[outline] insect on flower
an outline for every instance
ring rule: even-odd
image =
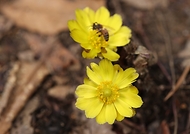
[[[96,22],[92,24],[94,25],[92,26],[93,30],[96,30],[100,33],[102,34],[98,36],[104,35],[103,36],[106,42],[107,41],[109,40],[109,34],[107,29],[106,28],[102,28],[104,27],[100,24]]]
[[[120,15],[119,14],[115,14],[111,16],[109,11],[106,7],[101,7],[95,11],[91,9],[87,7],[83,9],[77,9],[75,13],[77,19],[68,21],[68,25],[70,32],[71,37],[77,42],[80,43],[80,44],[83,49],[82,54],[83,58],[92,59],[96,57],[107,59],[111,61],[116,61],[118,60],[120,56],[117,52],[117,47],[125,46],[126,45],[130,42],[131,34],[131,30],[126,26],[122,26],[122,19]]]

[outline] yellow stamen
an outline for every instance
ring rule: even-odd
[[[114,102],[119,96],[118,89],[119,88],[110,81],[105,81],[101,83],[98,87],[98,94],[99,98],[102,102],[106,104],[110,104]]]
[[[91,44],[92,45],[94,49],[98,49],[101,50],[101,48],[105,48],[108,44],[107,40],[106,42],[103,35],[97,30],[91,30],[89,36],[89,44]]]

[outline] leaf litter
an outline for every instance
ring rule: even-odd
[[[1,82],[4,90],[1,94],[0,109],[1,113],[0,128],[1,132],[4,133],[11,129],[8,133],[28,134],[32,133],[37,134],[68,133],[72,134],[77,133],[100,133],[137,134],[140,132],[145,133],[164,133],[166,134],[178,131],[178,133],[189,134],[189,96],[189,86],[190,81],[188,71],[187,72],[189,55],[188,48],[183,47],[189,39],[189,27],[188,12],[190,4],[187,0],[183,1],[171,0],[154,1],[146,0],[133,2],[129,0],[125,0],[117,1],[113,0],[107,1],[100,0],[94,1],[82,1],[76,0],[70,1],[62,0],[48,1],[43,1],[16,0],[9,2],[1,2],[1,11],[0,34],[0,68]],[[143,98],[144,103],[142,108],[138,109],[135,117],[113,125],[97,125],[94,120],[84,118],[84,113],[74,107],[75,100],[74,91],[76,86],[80,83],[85,76],[85,65],[89,65],[89,61],[82,61],[80,56],[81,52],[77,44],[68,39],[69,35],[66,23],[68,19],[73,19],[75,8],[82,8],[88,6],[95,9],[105,4],[112,13],[116,12],[122,15],[125,23],[132,29],[134,38],[130,45],[117,51],[123,56],[118,63],[125,67],[132,66],[137,68],[140,76],[136,83],[140,90],[140,94]],[[170,55],[173,55],[173,67],[168,64],[172,60]],[[172,93],[168,99],[165,102],[164,99],[171,91]],[[172,92],[176,86],[179,91]],[[163,15],[165,18],[158,17],[159,14]],[[176,81],[172,72],[176,75]],[[170,52],[169,55],[165,52]],[[167,30],[162,29],[167,28]]]
[[[3,14],[11,20],[17,25],[30,31],[35,32],[42,34],[49,35],[57,34],[62,31],[68,29],[67,26],[67,21],[74,18],[74,13],[75,9],[79,8],[83,8],[87,6],[89,6],[93,8],[91,9],[96,9],[100,6],[98,5],[102,5],[105,3],[104,0],[93,1],[85,0],[77,0],[73,1],[65,0],[36,0],[16,0],[16,1],[1,6],[1,10]]]

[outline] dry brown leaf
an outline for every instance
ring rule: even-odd
[[[116,134],[112,129],[112,125],[107,124],[109,123],[102,124],[98,124],[96,121],[96,119],[90,119],[85,116],[84,111],[79,110],[76,106],[73,105],[73,111],[74,109],[73,116],[77,121],[78,119],[78,125],[74,126],[72,129],[72,130],[71,134]]]
[[[12,27],[13,23],[2,15],[0,13],[0,39],[2,37],[3,33],[7,31]]]
[[[140,71],[140,70],[144,70],[142,69],[144,68],[148,65],[150,66],[155,64],[157,62],[157,58],[156,54],[147,49],[146,47],[140,45],[136,48],[138,49],[134,52],[137,56],[138,54],[137,58],[133,61],[133,65],[134,64],[136,69]]]
[[[184,68],[188,66],[190,66],[190,40],[188,40],[186,44],[186,47],[179,53],[179,57],[183,59],[182,61],[182,65]]]
[[[32,115],[30,114],[34,112],[34,110],[36,110],[40,103],[39,102],[39,95],[37,95],[30,100],[22,111],[17,118],[14,123],[16,127],[12,127],[11,130],[11,134],[33,134],[34,132],[33,127],[31,125]]]
[[[8,102],[9,98],[11,95],[11,93],[16,83],[17,76],[16,75],[19,69],[19,63],[15,63],[9,73],[9,76],[5,86],[4,91],[1,96],[0,101],[0,116],[3,110],[6,106]]]
[[[26,29],[31,31],[36,32],[43,34],[56,34],[63,30],[67,29],[67,21],[71,19],[74,19],[74,11],[78,8],[84,8],[88,6],[95,10],[96,9],[100,7],[105,5],[105,0],[92,0],[94,1],[88,0],[38,0],[18,0],[13,3],[1,6],[1,11],[9,18],[19,26]]]
[[[89,131],[89,133],[87,134],[114,134],[116,133],[112,131],[112,126],[108,124],[105,124],[101,125],[97,123],[94,119],[88,119],[87,123],[87,127]]]
[[[123,59],[124,60],[129,64],[133,64],[135,69],[136,69],[138,73],[145,73],[147,71],[147,67],[150,66],[151,66],[157,63],[157,57],[156,53],[153,52],[147,49],[146,47],[142,46],[142,45],[136,37],[133,37],[132,41],[128,46],[127,44],[124,48],[124,52],[125,50],[124,55],[125,59]],[[121,59],[122,61],[122,57]]]
[[[162,134],[170,134],[170,130],[168,125],[166,121],[164,119],[161,123],[160,128],[161,126]]]
[[[74,92],[75,87],[68,86],[62,85],[58,86],[56,86],[48,90],[48,95],[52,97],[56,98],[60,100],[64,100],[67,95]]]
[[[36,55],[40,57],[48,50],[46,49],[51,49],[51,52],[47,55],[49,56],[48,59],[45,60],[45,62],[49,69],[53,71],[59,71],[63,69],[67,68],[70,70],[79,70],[81,66],[80,63],[72,53],[62,46],[60,42],[58,41],[53,37],[49,37],[45,39],[42,38],[36,35],[32,34],[24,34],[25,37],[28,42],[29,45],[31,49],[35,54]],[[46,56],[45,58],[47,58]]]
[[[61,45],[59,42],[54,42],[55,46],[53,51],[50,57],[46,63],[49,67],[53,68],[53,70],[59,70],[57,71],[67,68],[69,70],[75,70],[75,71],[80,69],[81,66],[80,63],[72,53],[67,49],[62,46]]]
[[[11,126],[13,121],[16,117],[21,109],[23,108],[30,97],[36,90],[37,88],[40,84],[45,76],[51,72],[49,71],[45,65],[45,63],[53,64],[55,67],[56,65],[60,68],[63,69],[72,67],[72,65],[76,66],[80,65],[77,59],[75,59],[73,55],[63,47],[61,45],[54,37],[50,37],[45,39],[45,40],[37,36],[32,35],[34,34],[30,34],[25,38],[27,38],[33,51],[34,52],[38,52],[39,56],[39,61],[34,61],[26,62],[25,60],[21,61],[19,70],[18,71],[17,81],[16,82],[17,84],[12,91],[13,92],[9,98],[7,105],[0,118],[0,133],[5,134]],[[35,43],[40,45],[39,46],[34,45]],[[54,61],[58,61],[59,62],[54,62]]]
[[[0,118],[0,130],[1,134],[5,134],[11,126],[12,124],[12,122],[16,117],[19,112],[23,107],[29,98],[35,91],[41,82],[48,73],[49,75],[49,72],[46,67],[45,67],[39,62],[23,62],[20,64],[20,68],[18,72],[17,80],[17,84],[15,87],[14,91],[10,97],[9,99],[9,103],[7,105]]]
[[[4,33],[10,29],[12,27],[13,23],[2,15],[0,13],[0,39],[2,37]]]
[[[52,77],[53,81],[55,81],[57,85],[64,85],[70,81],[71,80],[67,77],[57,75],[53,75]]]
[[[33,51],[29,50],[25,50],[25,51],[18,52],[18,55],[17,55],[20,61],[34,61],[35,59],[35,55]]]
[[[141,9],[153,9],[157,7],[164,7],[164,8],[168,6],[168,0],[121,0],[123,1],[134,7]]]
[[[73,128],[72,134],[80,134],[78,133],[83,134],[117,134],[113,131],[112,130],[112,125],[106,124],[99,124],[94,120],[96,119],[87,119],[85,116],[84,118],[86,119],[80,119],[80,121],[82,120],[85,122],[80,124],[82,124],[82,126],[77,125],[79,126]]]

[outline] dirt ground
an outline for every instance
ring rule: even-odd
[[[9,0],[11,1],[0,0],[0,134],[109,134],[190,134],[190,76],[189,72],[190,64],[190,1],[188,0],[127,0],[94,0],[90,1],[86,0],[82,2],[79,0],[39,0],[30,1],[28,0]],[[68,20],[74,18],[74,10],[77,8],[83,8],[87,6],[96,9],[101,6],[106,6],[112,15],[116,13],[120,14],[123,19],[123,24],[129,27],[132,31],[132,36],[131,43],[124,47],[118,49],[118,53],[122,56],[118,62],[123,68],[132,67],[136,68],[140,76],[134,85],[139,89],[139,94],[142,98],[144,103],[142,107],[137,109],[135,117],[127,118],[120,122],[116,122],[112,125],[105,124],[101,125],[97,124],[94,119],[87,119],[82,111],[78,110],[75,106],[76,97],[74,92],[77,86],[83,82],[83,78],[86,76],[85,72],[86,66],[92,62],[98,62],[98,59],[91,60],[83,59],[81,55],[82,50],[79,45],[70,37],[67,25]]]

